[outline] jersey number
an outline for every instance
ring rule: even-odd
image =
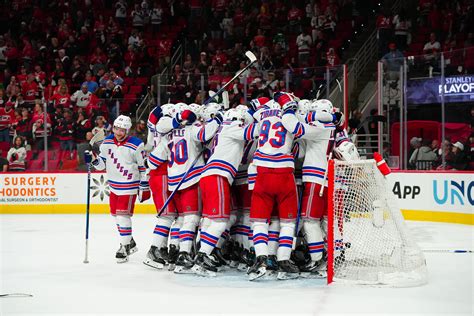
[[[262,146],[268,141],[272,147],[276,148],[280,148],[285,144],[285,140],[287,131],[286,130],[281,122],[277,122],[272,125],[270,121],[264,121],[261,126],[259,140],[259,146]]]
[[[170,143],[170,153],[171,151],[170,165],[172,165],[176,162],[179,165],[183,164],[188,160],[187,143],[185,139],[181,139],[181,140],[177,142],[174,146]]]

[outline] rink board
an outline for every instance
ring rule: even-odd
[[[392,173],[388,178],[389,185],[406,220],[458,223],[474,225],[474,172],[412,172],[404,171]],[[72,214],[85,213],[87,193],[87,173],[1,173],[0,178],[0,214]],[[95,213],[108,213],[108,194],[109,190],[105,173],[93,173],[91,179],[91,187],[90,212]],[[135,207],[135,213],[156,214],[156,210],[151,199],[142,204],[138,202]]]

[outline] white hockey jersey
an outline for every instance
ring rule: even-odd
[[[332,123],[323,123],[318,121],[314,121],[308,124],[300,122],[294,113],[288,112],[283,115],[283,124],[288,129],[298,130],[298,135],[302,140],[301,144],[303,145],[305,154],[302,170],[303,178],[303,182],[310,182],[322,184],[327,166],[327,161],[328,147],[332,148],[332,144],[329,143],[334,140],[334,133],[336,126]]]
[[[192,164],[199,155],[203,149],[202,143],[209,141],[215,134],[219,128],[219,124],[215,119],[205,124],[196,123],[192,125],[182,127],[178,125],[177,129],[175,124],[169,125],[170,117],[162,117],[156,126],[156,130],[162,133],[167,133],[171,128],[175,128],[170,132],[170,139],[168,143],[169,152],[170,152],[168,167],[168,190],[173,191],[188,170],[190,171],[180,187],[180,190],[187,188],[198,182],[204,165],[204,159],[202,155],[199,158],[193,168],[189,170]]]
[[[249,165],[253,162],[253,157],[257,147],[258,140],[254,139],[255,140],[247,141],[244,146],[242,158],[240,165],[239,165],[237,173],[234,179],[234,185],[244,185],[249,183]],[[252,179],[255,181],[255,178]],[[257,129],[258,132],[258,126]]]
[[[144,166],[144,158],[146,154],[144,150],[143,142],[138,137],[128,136],[123,142],[118,142],[115,138],[113,134],[107,136],[100,146],[99,158],[92,162],[93,166],[98,170],[102,170],[106,169],[107,172],[108,182],[111,192],[117,195],[130,195],[137,194],[140,182],[147,182],[146,169]]]
[[[263,109],[258,111],[254,116],[259,122],[259,133],[258,146],[253,159],[254,165],[272,168],[282,168],[289,167],[294,168],[294,159],[291,152],[294,138],[300,136],[298,129],[287,130],[282,123],[282,111],[279,109],[271,109],[265,106]]]
[[[231,186],[236,176],[244,153],[244,148],[246,141],[252,140],[258,136],[258,131],[257,124],[253,123],[254,124],[245,125],[241,122],[237,121],[224,121],[220,127],[213,141],[213,145],[211,149],[211,155],[202,173],[201,177],[212,175],[218,175],[226,177]]]
[[[170,150],[169,152],[168,144],[170,140],[170,136],[166,135],[162,136],[161,135],[153,139],[155,144],[153,149],[148,156],[148,165],[151,170],[154,170],[160,167],[163,163],[167,162],[170,155]]]

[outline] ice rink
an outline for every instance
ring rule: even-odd
[[[34,297],[16,298],[0,298],[0,315],[37,314],[49,315],[80,314],[152,314],[156,315],[173,314],[235,314],[247,315],[252,314],[318,315],[351,314],[474,315],[473,254],[425,252],[430,278],[429,285],[413,288],[378,288],[372,287],[326,286],[321,280],[307,280],[249,282],[244,275],[233,272],[211,279],[187,275],[176,275],[167,271],[161,271],[145,266],[142,262],[150,246],[155,218],[151,215],[135,215],[133,221],[133,234],[140,250],[130,258],[130,262],[118,265],[115,261],[115,253],[119,244],[115,224],[111,216],[105,215],[91,215],[90,247],[89,264],[83,264],[84,251],[85,215],[0,215],[0,247],[1,261],[0,294],[11,293],[29,293]],[[421,248],[426,250],[455,249],[474,249],[474,226],[418,222],[408,222],[409,227]]]

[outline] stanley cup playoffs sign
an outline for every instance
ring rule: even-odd
[[[474,102],[474,75],[465,75],[460,76],[446,77],[444,81],[444,85],[441,84],[441,77],[425,79],[412,79],[407,81],[407,98],[408,104],[424,104],[441,103],[441,95],[444,88],[445,103],[462,102]]]

